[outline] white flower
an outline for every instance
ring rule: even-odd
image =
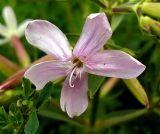
[[[24,35],[24,31],[29,21],[30,20],[26,20],[22,22],[18,27],[17,22],[15,14],[13,10],[10,6],[6,6],[6,8],[5,6],[2,12],[2,15],[6,24],[6,26],[5,26],[0,23],[0,35],[4,37],[5,38],[0,38],[0,45],[4,44],[5,43],[10,41],[13,35],[16,35],[18,37],[22,37]]]

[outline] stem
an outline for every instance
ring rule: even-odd
[[[16,86],[20,83],[20,81],[22,78],[25,72],[28,68],[23,68],[25,69],[22,69],[17,72],[10,77],[2,83],[0,83],[0,91],[3,90],[4,90],[15,87]],[[53,60],[53,57],[49,55],[47,55],[39,59],[32,63],[34,64],[31,65],[45,61]]]
[[[126,6],[124,7],[116,7],[112,8],[112,12],[133,12],[133,10],[130,6]]]
[[[3,73],[8,76],[9,76],[16,72],[17,70],[18,72],[19,67],[11,61],[5,57],[1,55],[0,56],[0,69],[2,72]]]
[[[17,72],[17,73],[10,77],[2,83],[0,85],[0,90],[3,90],[15,87],[17,85],[18,85],[26,70],[27,69],[23,69]]]
[[[111,9],[113,13],[114,12],[133,12],[132,6],[120,6],[118,7],[114,7]],[[92,1],[98,5],[102,8],[104,9],[108,9],[108,6],[104,3],[99,0],[90,0]]]
[[[95,125],[97,113],[99,100],[100,89],[99,87],[99,90],[96,92],[92,102],[91,115],[90,120],[90,124],[92,128],[94,125]]]
[[[110,92],[119,80],[118,78],[109,78],[105,84],[103,85],[102,86],[100,96],[102,98]]]
[[[24,47],[24,46],[17,36],[14,35],[13,37],[12,35],[11,42],[16,52],[17,57],[19,61],[22,65],[24,67],[28,67],[26,66],[30,65],[30,60],[29,56]]]

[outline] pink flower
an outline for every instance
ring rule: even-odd
[[[112,33],[111,27],[105,14],[103,13],[95,13],[89,15],[86,20],[82,33],[73,51],[70,48],[70,46],[66,37],[59,28],[47,21],[41,20],[36,20],[29,23],[26,29],[25,33],[26,37],[30,44],[37,47],[46,53],[54,56],[58,60],[44,62],[34,65],[25,72],[25,77],[35,84],[37,90],[42,89],[47,82],[55,80],[61,77],[67,76],[62,89],[60,103],[62,110],[67,112],[70,117],[78,116],[83,113],[86,109],[88,105],[88,97],[87,93],[88,89],[88,73],[104,76],[110,77],[114,77],[128,79],[136,77],[141,74],[145,70],[145,66],[135,59],[126,53],[118,50],[109,50],[99,51],[103,46],[107,40],[111,37]]]

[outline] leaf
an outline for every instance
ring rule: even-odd
[[[9,115],[11,116],[15,116],[13,115],[17,112],[17,108],[15,103],[12,103],[9,107]]]
[[[35,134],[38,129],[39,125],[39,121],[38,120],[36,111],[33,111],[30,115],[28,120],[25,126],[24,130],[25,134]]]
[[[83,125],[78,122],[73,120],[68,117],[63,113],[61,112],[53,111],[46,109],[48,110],[40,110],[38,114],[40,114],[42,116],[50,118],[59,120],[64,121],[76,126],[82,127]]]
[[[139,79],[134,78],[132,79],[123,79],[124,82],[128,88],[137,99],[141,104],[147,107],[149,107],[149,103],[147,95],[143,87],[138,80]]]
[[[20,110],[16,105],[17,104],[13,103],[9,106],[9,112],[8,117],[11,122],[13,122],[18,125],[19,123],[19,125],[23,123],[24,119],[23,118],[22,112]]]
[[[50,96],[53,89],[53,84],[54,83],[51,82],[47,83],[47,85],[43,88],[44,89],[40,91],[40,96],[39,94],[38,100],[36,105],[38,109],[40,107],[44,101],[45,100]]]
[[[111,26],[113,33],[122,21],[124,17],[124,14],[114,14],[111,20]]]
[[[0,108],[0,124],[3,123],[4,123],[8,120],[8,116],[3,106],[1,107]]]
[[[35,90],[31,88],[31,84],[29,80],[25,78],[24,77],[22,82],[23,90],[24,93],[23,94],[25,98],[29,98],[34,92]]]
[[[148,110],[146,109],[142,109],[140,110],[129,110],[114,112],[109,114],[105,117],[101,118],[99,121],[99,129],[105,128],[109,128],[113,126],[117,125],[130,120],[133,119],[137,118],[137,117],[141,116],[146,113],[147,113]]]
[[[54,119],[66,122],[69,124],[71,124],[75,126],[81,127],[85,127],[85,126],[76,120],[74,119],[69,118],[66,114],[66,113],[61,110],[59,106],[59,105],[55,99],[51,98],[50,99],[47,103],[46,101],[44,106],[43,104],[38,111],[38,113],[39,115],[53,119]]]
[[[103,82],[105,78],[105,77],[93,75],[94,74],[89,74],[88,82],[89,86],[88,84],[89,90],[89,94],[90,98],[93,98],[94,95],[100,87]]]

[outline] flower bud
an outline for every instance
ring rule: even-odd
[[[146,2],[145,2],[140,6],[142,14],[144,14],[151,17],[155,18],[160,19],[160,3]]]
[[[153,35],[159,38],[160,36],[160,22],[153,19],[147,16],[143,17],[145,16],[141,16],[139,20],[140,26],[143,30],[151,35]]]

